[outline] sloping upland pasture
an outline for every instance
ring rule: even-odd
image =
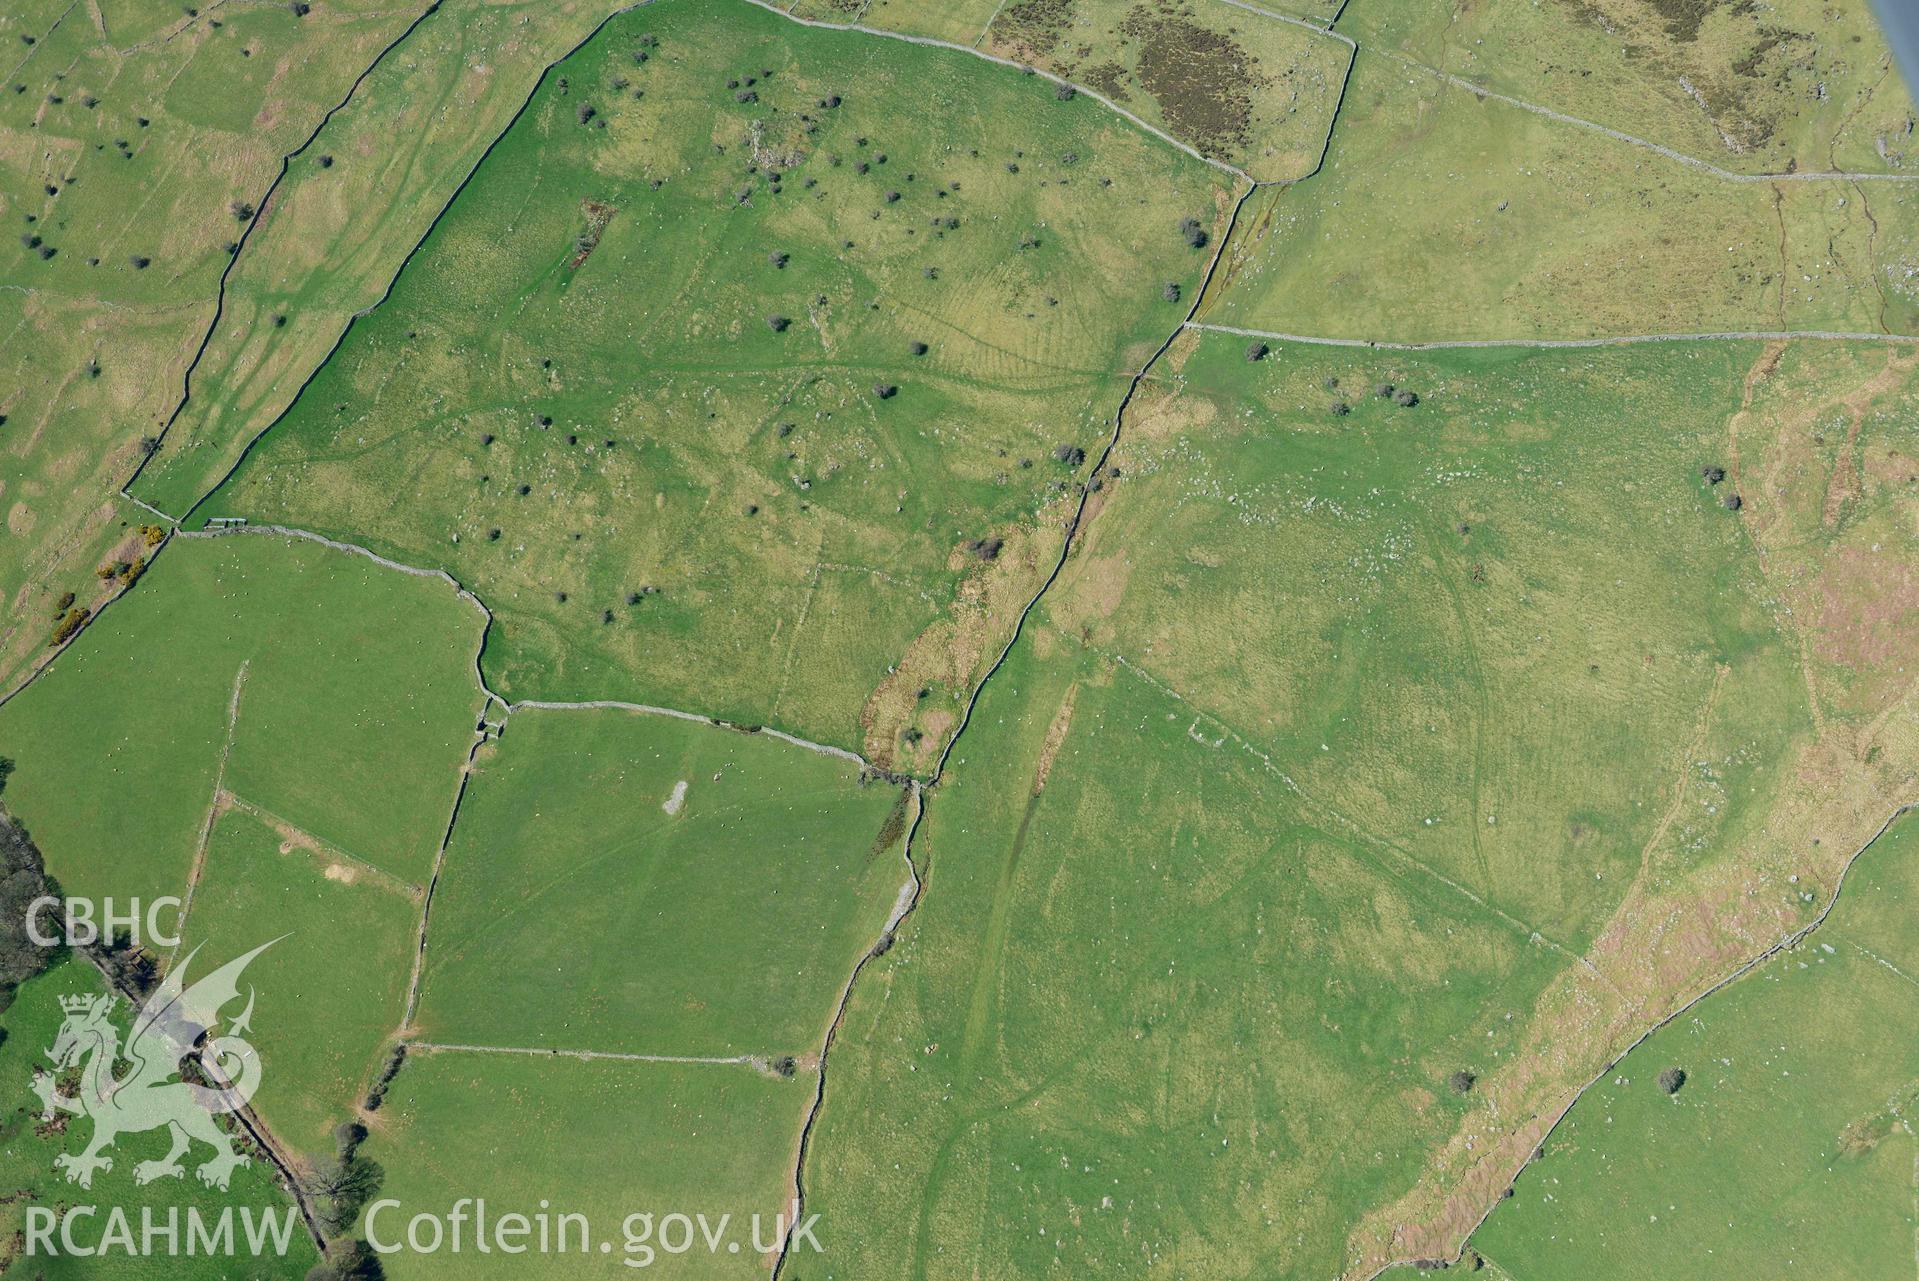
[[[1800,432],[1768,400],[1856,407],[1878,452],[1903,450],[1907,358],[1885,349],[1730,344],[1560,352],[1418,355],[1256,347],[1210,335],[1183,340],[1159,370],[1114,460],[1119,474],[1008,665],[993,679],[915,845],[928,885],[896,948],[861,979],[835,1052],[808,1180],[815,1210],[863,1214],[871,1230],[835,1259],[843,1274],[948,1277],[1037,1273],[1067,1257],[1111,1275],[1153,1275],[1170,1261],[1210,1274],[1365,1275],[1395,1259],[1450,1258],[1579,1087],[1654,1019],[1819,912],[1855,847],[1882,823],[1911,779],[1905,684],[1837,619],[1812,615],[1799,594],[1848,559],[1873,507],[1901,501],[1905,479],[1884,475],[1852,526],[1801,528],[1760,506],[1761,484]],[[1266,1232],[1214,1233],[1226,1221],[1265,1224]]]
[[[184,21],[125,2],[0,16],[34,39],[0,113],[0,209],[21,217],[12,333],[60,315],[153,337],[75,367],[9,454],[10,654],[79,633],[0,715],[8,803],[70,893],[186,895],[186,944],[230,953],[285,934],[258,962],[259,1108],[311,1192],[337,1181],[332,1124],[356,1117],[375,1186],[414,1207],[589,1213],[617,1269],[635,1210],[822,1214],[823,1259],[796,1253],[784,1277],[1367,1276],[1394,1262],[1462,1257],[1469,1238],[1518,1278],[1763,1271],[1779,1259],[1872,1276],[1910,1256],[1909,1088],[1899,1046],[1846,1047],[1898,1020],[1902,827],[1852,858],[1914,794],[1919,353],[1871,340],[1400,352],[1205,332],[1183,320],[1370,342],[1779,329],[1909,332],[1916,319],[1902,99],[1854,11],[1389,4],[1338,15],[1361,47],[1219,0],[1184,5],[801,0],[791,16],[952,40],[1047,75],[866,31],[827,30],[751,5],[662,0],[611,19],[583,6],[447,4],[368,73],[259,210],[208,130],[270,134],[338,67],[299,62],[299,33],[394,31],[392,14],[212,9]],[[303,527],[400,563],[305,538],[179,533],[83,508],[152,443],[99,451],[163,400],[181,298],[233,258],[221,219],[248,237],[187,411],[132,490],[196,524],[226,518]],[[91,69],[188,53],[164,177],[135,179],[159,115],[55,181],[36,145],[131,109]],[[176,212],[146,264],[85,191],[142,191]],[[525,1274],[527,1259],[402,1254],[389,1276]],[[43,984],[29,986],[0,1055],[31,1057],[49,1033]],[[694,1276],[764,1275],[761,1247],[673,1258]],[[58,1133],[0,1143],[30,1196]],[[200,63],[242,65],[231,100],[208,101]],[[1799,944],[1696,1006],[1689,1002],[1784,939]],[[1047,77],[1062,73],[1138,112],[1147,130]],[[1564,58],[1610,67],[1613,89],[1562,74]],[[1646,1088],[1664,1066],[1698,1064],[1675,1093]],[[1820,1027],[1818,1043],[1777,1042],[1781,1018]],[[57,570],[107,571],[57,602]],[[580,1260],[547,1256],[535,1273],[573,1276]]]
[[[296,147],[415,16],[406,8],[348,0],[295,11],[288,3],[197,7],[147,0],[47,5],[36,1],[0,11],[0,266],[0,563],[0,679],[9,690],[48,646],[47,610],[66,591],[93,608],[120,587],[91,577],[96,566],[121,555],[123,513],[113,497],[174,405],[182,374],[211,315],[219,281],[284,153]]]
[[[1832,913],[1807,937],[1660,1028],[1615,1066],[1592,1065],[1593,1083],[1473,1242],[1512,1276],[1547,1278],[1600,1264],[1620,1276],[1653,1275],[1683,1255],[1689,1275],[1712,1276],[1813,1266],[1833,1276],[1883,1276],[1910,1256],[1913,1179],[1902,1115],[1910,1082],[1902,1063],[1913,833],[1907,816],[1865,846],[1887,815],[1914,798],[1912,689],[1907,658],[1919,636],[1911,510],[1918,442],[1913,435],[1913,357],[1866,346],[1770,344],[1755,361],[1728,429],[1753,541],[1777,590],[1775,609],[1795,621],[1803,676],[1828,750],[1803,762],[1776,800],[1782,811],[1854,811],[1839,831],[1825,818],[1774,823],[1797,838],[1802,862],[1829,869],[1788,883],[1810,909],[1823,909],[1846,876]],[[1665,912],[1663,929],[1678,938],[1697,931],[1704,915]],[[1688,1082],[1670,1098],[1657,1089],[1658,1075],[1677,1066]],[[1719,978],[1761,953],[1723,955]],[[1661,927],[1661,914],[1641,912],[1649,926]]]
[[[444,0],[396,49],[369,70],[349,101],[292,157],[223,281],[218,319],[192,369],[190,395],[163,422],[159,446],[127,488],[135,497],[176,517],[187,512],[226,475],[249,440],[282,412],[358,312],[379,302],[409,250],[523,103],[543,68],[583,38],[616,7],[615,0],[505,3],[488,0]]]
[[[1622,131],[1740,174],[1786,174],[1818,171],[1913,172],[1913,105],[1868,4],[1825,4],[1810,0],[1783,0],[1761,6],[1733,3],[1637,3],[1632,0],[1495,0],[1463,8],[1421,0],[1352,4],[1339,27],[1368,48],[1449,73],[1487,89]]]
[[[1259,193],[1248,206],[1202,320],[1295,335],[1395,342],[1498,339],[1551,341],[1605,336],[1790,331],[1919,333],[1913,278],[1919,267],[1919,181],[1735,181],[1652,149],[1491,97],[1362,46],[1323,171],[1306,181]]]
[[[446,567],[495,611],[485,664],[492,684],[510,698],[623,698],[784,728],[906,769],[929,765],[984,667],[1057,554],[1062,526],[1130,378],[1185,313],[1222,226],[1232,182],[1088,100],[1058,101],[1047,83],[952,52],[800,27],[762,9],[661,4],[627,13],[554,71],[392,287],[197,517],[232,516],[333,532],[417,565]]]

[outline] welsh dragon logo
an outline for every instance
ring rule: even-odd
[[[43,1105],[43,1123],[64,1112],[93,1120],[92,1140],[82,1153],[58,1155],[54,1163],[68,1181],[89,1188],[96,1171],[113,1169],[107,1151],[119,1136],[165,1127],[171,1131],[171,1148],[163,1158],[140,1162],[133,1171],[139,1184],[184,1176],[183,1160],[195,1139],[213,1148],[215,1153],[195,1170],[198,1180],[212,1188],[227,1189],[233,1170],[249,1163],[215,1122],[215,1114],[236,1111],[249,1101],[259,1086],[261,1071],[257,1052],[244,1038],[252,1018],[255,994],[249,985],[246,1004],[223,1035],[208,1036],[219,1023],[222,1008],[240,998],[239,978],[247,965],[277,939],[244,954],[188,986],[187,974],[199,947],[174,966],[139,1011],[124,1047],[110,1019],[111,995],[61,997],[65,1019],[48,1054],[59,1072],[84,1062],[77,1095],[60,1093],[54,1074],[35,1068],[33,1088]],[[180,1080],[183,1060],[192,1058],[210,1085]],[[116,1076],[115,1064],[131,1064]]]

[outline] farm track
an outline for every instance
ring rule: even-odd
[[[1209,160],[1246,181],[1185,319],[1135,374],[1114,415],[1113,432],[1090,473],[1095,477],[1106,467],[1120,440],[1126,411],[1142,383],[1181,332],[1194,329],[1324,345],[1401,349],[1500,347],[1583,348],[1634,343],[1745,339],[1797,339],[1919,342],[1919,336],[1823,331],[1646,335],[1617,338],[1550,340],[1467,340],[1421,343],[1310,338],[1206,324],[1196,320],[1249,198],[1263,186],[1285,186],[1289,183],[1261,183],[1233,166]],[[1440,70],[1388,52],[1387,57],[1459,87],[1571,126],[1584,128],[1733,182],[1884,180],[1915,181],[1919,175],[1862,175],[1842,172],[1742,175],[1618,130],[1488,90]],[[1910,806],[1901,806],[1850,858],[1829,902],[1815,920],[1774,944],[1651,1025],[1576,1092],[1542,1138],[1542,1144],[1587,1091],[1647,1038],[1779,953],[1797,945],[1820,926],[1836,906],[1846,872]],[[953,735],[948,740],[925,787],[935,789],[987,686],[1018,642],[1033,611],[1064,570],[1085,517],[1090,492],[1084,486],[1053,569],[1020,613],[1005,647],[976,684]],[[862,958],[849,978],[822,1045],[815,1100],[803,1126],[794,1175],[793,1220],[797,1225],[804,1213],[806,1160],[826,1093],[828,1058],[860,974],[879,952],[875,949]],[[1332,29],[1346,8],[1346,0],[1324,27],[1236,0],[1222,0],[1237,7],[1320,31],[1353,50],[1321,152],[1309,178],[1324,167],[1360,48],[1356,41]],[[914,861],[914,842],[925,814],[927,797],[916,787],[919,804],[907,835],[906,855],[916,877],[889,926],[887,936],[915,910],[923,896],[930,864]],[[792,21],[956,50],[1006,65],[1019,65],[967,46],[851,24],[817,22],[782,13]],[[1073,85],[1159,137],[1167,136],[1084,86]],[[774,1281],[783,1274],[793,1241],[790,1232],[772,1269]],[[1497,1206],[1494,1202],[1465,1235],[1455,1261],[1462,1259],[1471,1236]],[[1365,1278],[1370,1281],[1414,1259],[1390,1261]],[[1058,83],[1072,83],[1035,67],[1020,68]],[[764,0],[745,0],[777,13],[782,12]],[[1171,140],[1191,155],[1193,149]],[[1574,958],[1591,969],[1589,959]]]
[[[1878,332],[1825,331],[1812,330],[1730,331],[1629,335],[1572,339],[1502,339],[1395,341],[1303,335],[1262,330],[1189,320],[1184,327],[1195,330],[1292,343],[1365,349],[1417,351],[1436,350],[1516,348],[1537,349],[1583,349],[1642,344],[1717,341],[1831,341],[1919,343],[1919,336]]]
[[[583,1061],[608,1060],[662,1064],[760,1067],[768,1061],[761,1056],[744,1055],[720,1057],[658,1054],[535,1047],[510,1047],[409,1040],[409,1051],[511,1055],[547,1058],[565,1058]]]
[[[1563,124],[1600,134],[1613,140],[1651,152],[1726,181],[1742,183],[1825,181],[1876,181],[1919,182],[1919,174],[1850,171],[1841,169],[1782,172],[1743,173],[1728,169],[1701,158],[1606,125],[1495,90],[1393,50],[1373,47],[1370,52],[1460,89]],[[1356,53],[1362,48],[1355,39],[1334,29],[1350,0],[1344,0],[1332,19],[1323,25],[1295,15],[1278,12],[1244,0],[1218,0],[1224,4],[1325,35],[1344,43]]]
[[[221,814],[223,797],[227,796],[224,781],[237,731],[238,714],[250,660],[244,660],[236,673],[229,702],[226,731],[207,810],[200,828],[175,930],[176,938],[183,938],[214,830]],[[167,964],[171,966],[178,951],[178,943],[169,953]]]

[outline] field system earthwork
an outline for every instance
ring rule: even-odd
[[[238,1276],[222,1258],[36,1257],[25,1232],[32,1206],[291,1207],[298,1230],[248,1277],[621,1276],[623,1254],[371,1252],[370,1204],[575,1210],[606,1236],[632,1211],[786,1216],[754,1246],[661,1256],[672,1276],[937,1281],[1059,1276],[1327,1281],[1458,1267],[1505,1280],[1911,1276],[1919,1233],[1919,621],[1919,151],[1913,102],[1861,0],[651,0],[14,1],[0,20],[0,662],[0,1277]],[[226,1123],[249,1162],[224,1186],[165,1176],[166,1131],[127,1135],[84,1189],[68,1179],[89,1122],[45,1114],[36,1079],[80,992],[126,1037],[149,990],[267,944],[246,974],[260,1087]],[[47,877],[70,900],[181,900],[176,943],[119,939],[27,958],[16,935]]]

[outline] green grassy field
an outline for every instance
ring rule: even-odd
[[[1905,819],[1853,866],[1837,909],[1807,942],[1697,1005],[1579,1093],[1650,1026],[1823,910],[1856,851],[1919,778],[1919,350],[1891,343],[1742,341],[1406,352],[1179,331],[1244,184],[1083,96],[953,48],[805,26],[753,4],[657,0],[540,73],[611,8],[600,0],[446,0],[300,157],[240,257],[189,408],[133,490],[172,513],[288,524],[369,547],[420,572],[278,534],[181,537],[111,583],[91,568],[154,554],[135,504],[107,500],[167,413],[235,239],[278,160],[418,9],[22,1],[0,20],[0,213],[22,234],[0,249],[0,678],[42,653],[58,617],[137,583],[0,712],[0,786],[70,895],[192,894],[185,939],[223,957],[278,938],[254,966],[264,1121],[302,1163],[357,1113],[390,1211],[376,1235],[478,1196],[491,1213],[589,1215],[588,1256],[402,1252],[385,1260],[395,1279],[627,1271],[626,1215],[730,1214],[735,1245],[647,1258],[670,1275],[766,1276],[746,1220],[788,1208],[802,1126],[826,1081],[802,1174],[826,1256],[796,1255],[782,1276],[968,1281],[1032,1276],[1350,1278],[1472,1249],[1502,1278],[1882,1276],[1910,1268],[1919,1220],[1910,920],[1919,819]],[[1200,151],[1277,182],[1245,203],[1199,319],[1276,332],[1398,341],[1788,329],[1919,333],[1919,183],[1745,182],[1446,81],[1456,75],[1739,170],[1905,169],[1912,109],[1857,5],[1365,0],[1337,24],[1362,45],[1323,171],[1313,175],[1348,49],[1279,15],[1331,20],[1335,0],[1254,9],[1217,0],[796,0],[792,16],[947,40],[1087,83]],[[4,1254],[21,1205],[71,1199],[24,1110],[28,1064],[50,1040],[73,964],[25,988],[0,1034],[0,1274],[42,1274]],[[200,1196],[198,1185],[122,1188],[150,1137],[132,1140],[98,1200]],[[357,1109],[396,1035],[412,1042],[383,1106]],[[893,936],[909,831],[923,893]],[[607,699],[684,712],[541,707],[526,701]],[[46,1276],[197,1276],[70,1263]],[[228,1200],[275,1199],[258,1166]]]
[[[1325,170],[1305,182],[1260,197],[1243,218],[1232,270],[1203,310],[1202,320],[1293,334],[1401,341],[1498,338],[1557,339],[1627,334],[1786,330],[1919,333],[1919,309],[1907,270],[1919,260],[1919,184],[1733,183],[1649,151],[1455,87],[1362,47]]]
[[[520,711],[503,739],[483,750],[467,792],[434,904],[418,1031],[432,1041],[703,1056],[804,1054],[816,1049],[846,974],[877,937],[908,874],[899,849],[911,801],[901,787],[861,780],[858,766],[768,739],[669,718],[616,711]]]
[[[1057,102],[1048,84],[950,52],[802,28],[750,6],[710,9],[665,3],[627,14],[555,72],[395,285],[201,515],[235,515],[348,533],[414,564],[445,565],[495,609],[488,678],[511,697],[622,697],[782,727],[907,767],[924,765],[1056,548],[1066,486],[1083,471],[1053,451],[1097,448],[1125,382],[1183,311],[1161,291],[1193,289],[1211,251],[1190,247],[1177,224],[1190,216],[1219,234],[1226,179],[1086,100]]]
[[[1571,0],[1542,4],[1497,0],[1463,9],[1426,0],[1391,0],[1351,6],[1338,26],[1369,49],[1392,50],[1494,90],[1640,136],[1738,173],[1777,173],[1814,170],[1908,171],[1913,162],[1909,121],[1913,108],[1868,4],[1834,5],[1795,0],[1765,5],[1660,3],[1643,5],[1629,0]]]
[[[1057,640],[1023,644],[989,688],[947,783],[930,806],[917,850],[930,865],[927,895],[897,947],[862,979],[837,1046],[808,1174],[809,1209],[863,1228],[828,1245],[827,1275],[937,1278],[1089,1275],[1322,1276],[1338,1273],[1358,1211],[1397,1197],[1467,1110],[1444,1086],[1450,1071],[1494,1062],[1514,1045],[1514,1028],[1496,1016],[1545,984],[1560,958],[1400,855],[1305,810],[1283,780],[1212,721],[1119,666]]]
[[[287,4],[231,6],[193,18],[184,7],[155,0],[122,0],[104,5],[9,5],[4,16],[4,71],[0,73],[0,279],[0,475],[0,684],[9,689],[47,646],[40,615],[66,590],[91,606],[111,593],[90,576],[122,537],[114,495],[173,406],[184,368],[212,311],[217,279],[244,227],[235,205],[259,200],[285,152],[308,134],[378,51],[407,27],[409,11],[355,0],[324,4],[297,18]]]
[[[1701,1280],[1809,1273],[1836,1279],[1899,1276],[1912,1265],[1915,1229],[1915,1145],[1910,1119],[1919,1082],[1919,992],[1914,985],[1919,959],[1910,924],[1919,898],[1919,827],[1908,817],[1859,859],[1833,915],[1813,935],[1656,1033],[1585,1094],[1473,1243],[1494,1265],[1489,1274],[1529,1281],[1600,1274],[1622,1280],[1683,1275]],[[1676,1095],[1661,1090],[1658,1075],[1675,1066],[1687,1075]]]
[[[1824,550],[1754,539],[1700,469],[1732,460],[1735,485],[1756,483],[1772,449],[1754,419],[1733,423],[1759,344],[1416,356],[1284,346],[1251,363],[1240,339],[1180,343],[1123,436],[1118,478],[1014,658],[989,687],[920,836],[929,887],[899,946],[861,981],[838,1046],[810,1175],[815,1209],[865,1213],[872,1230],[831,1261],[841,1273],[948,1277],[1033,1274],[1052,1267],[1146,1276],[1169,1260],[1205,1275],[1323,1276],[1456,1249],[1547,1115],[1659,1010],[1811,915],[1834,870],[1812,833],[1838,847],[1901,778],[1802,684],[1798,641],[1767,571],[1816,567]],[[1794,365],[1836,397],[1874,363],[1871,349],[1819,349]],[[1411,408],[1375,394],[1381,382],[1418,393]],[[1883,693],[1856,728],[1887,720]],[[1220,1235],[1229,1219],[1264,1230]]]
[[[420,917],[419,896],[327,848],[315,848],[236,808],[220,815],[188,915],[180,956],[197,945],[205,947],[192,972],[198,973],[277,938],[247,969],[246,980],[259,994],[257,1025],[248,1037],[260,1052],[264,1072],[255,1104],[287,1150],[310,1155],[333,1151],[332,1128],[355,1113],[386,1044],[401,1024]]]
[[[418,1213],[446,1214],[460,1198],[484,1198],[489,1216],[550,1214],[557,1245],[559,1214],[585,1215],[592,1232],[583,1258],[578,1227],[567,1229],[567,1251],[487,1256],[473,1251],[469,1226],[466,1250],[426,1254],[405,1250],[384,1257],[386,1275],[399,1281],[418,1278],[631,1276],[643,1261],[646,1275],[704,1279],[765,1277],[768,1265],[752,1250],[751,1215],[762,1215],[761,1240],[775,1240],[774,1217],[786,1210],[792,1153],[815,1082],[808,1073],[783,1081],[737,1066],[688,1066],[450,1053],[418,1053],[401,1073],[386,1107],[372,1117],[367,1154],[387,1170],[380,1196],[402,1203],[373,1220],[372,1233],[382,1243],[404,1243],[406,1221]],[[729,1235],[740,1251],[664,1253],[636,1220],[629,1225],[638,1243],[628,1250],[628,1216],[650,1213],[656,1222],[673,1213],[732,1216]],[[815,1233],[826,1243],[834,1228],[825,1221]],[[856,1219],[842,1229],[851,1236],[860,1230]],[[800,1273],[816,1271],[796,1258]]]
[[[229,277],[219,327],[193,375],[193,397],[131,489],[136,496],[171,514],[184,514],[223,477],[248,441],[283,411],[311,371],[322,361],[354,314],[378,301],[407,253],[487,146],[505,127],[541,69],[586,35],[611,4],[494,3],[490,0],[449,0],[408,39],[404,49],[375,69],[348,105],[295,160]]]
[[[132,1171],[138,1162],[163,1157],[169,1144],[161,1131],[124,1135],[113,1145],[114,1169],[96,1174],[89,1190],[67,1183],[52,1167],[55,1155],[80,1152],[92,1136],[92,1121],[70,1118],[60,1132],[41,1132],[38,1119],[42,1105],[31,1089],[33,1069],[50,1066],[44,1052],[54,1043],[63,1018],[59,997],[104,992],[98,973],[82,961],[68,960],[24,986],[6,1015],[6,1037],[0,1040],[0,1089],[5,1111],[0,1117],[0,1189],[5,1193],[0,1215],[0,1276],[32,1281],[229,1281],[242,1276],[258,1281],[290,1281],[304,1276],[318,1256],[296,1213],[286,1255],[219,1257],[133,1257],[118,1251],[104,1258],[25,1255],[26,1206],[51,1208],[57,1215],[82,1204],[101,1207],[99,1216],[75,1222],[74,1238],[85,1247],[101,1241],[108,1207],[121,1206],[130,1217],[137,1242],[143,1209],[150,1209],[163,1226],[169,1211],[197,1210],[211,1225],[225,1207],[235,1210],[234,1236],[244,1241],[239,1211],[271,1214],[277,1222],[295,1209],[277,1183],[273,1166],[259,1159],[235,1171],[226,1193],[207,1189],[192,1176],[192,1168],[210,1155],[210,1149],[197,1144],[186,1158],[188,1176],[137,1185]],[[114,1022],[124,1039],[133,1013],[122,1001]]]
[[[40,679],[0,710],[0,753],[16,763],[7,787],[7,805],[34,834],[52,872],[70,894],[91,897],[180,894],[187,881],[216,785],[289,824],[409,882],[423,884],[447,818],[480,697],[471,672],[480,618],[442,582],[413,578],[308,542],[255,535],[186,540],[168,547],[138,590],[117,603]]]
[[[1789,641],[1764,603],[1769,591],[1737,517],[1698,473],[1725,457],[1724,422],[1757,346],[1638,348],[1587,354],[1507,352],[1386,355],[1287,345],[1249,365],[1244,340],[1208,335],[1170,368],[1120,451],[1121,495],[1081,548],[1087,571],[1051,599],[1089,645],[1109,650],[1264,749],[1299,789],[1574,950],[1585,952],[1640,866],[1683,746],[1696,738],[1715,758],[1712,815],[1686,813],[1659,873],[1683,873],[1689,850],[1726,848],[1758,829],[1781,762],[1771,753],[1810,730]],[[1382,382],[1419,396],[1409,409],[1377,393]],[[1143,588],[1113,602],[1134,578]]]

